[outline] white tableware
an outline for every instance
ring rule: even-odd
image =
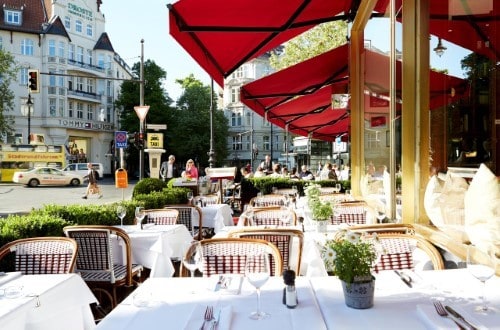
[[[126,208],[124,206],[120,205],[119,205],[117,207],[116,213],[117,211],[117,216],[120,218],[121,222],[121,226],[123,226],[123,219],[126,215]]]
[[[495,263],[496,257],[479,250],[476,246],[470,245],[467,249],[467,268],[470,273],[482,283],[481,305],[476,307],[475,312],[482,314],[491,314],[496,313],[496,309],[486,303],[485,295],[485,291],[486,281],[492,277],[495,273]]]
[[[201,244],[198,240],[187,245],[184,252],[182,261],[184,266],[190,271],[191,277],[194,277],[196,269],[202,271],[203,261],[203,252]]]
[[[267,313],[261,310],[261,306],[260,291],[261,287],[267,282],[270,276],[270,268],[269,259],[266,254],[262,253],[262,254],[251,255],[247,256],[245,267],[245,276],[249,282],[251,284],[256,288],[257,296],[257,310],[249,315],[251,319],[258,320],[268,317],[270,314]]]
[[[145,211],[144,207],[136,207],[135,212],[135,214],[137,225],[140,228],[142,228],[141,223],[142,225],[142,220],[144,219],[145,215]]]

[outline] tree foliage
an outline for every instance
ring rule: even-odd
[[[166,72],[152,60],[147,60],[144,64],[144,104],[150,106],[144,125],[148,124],[167,124],[167,129],[169,128],[174,114],[174,110],[172,106],[173,100],[168,96],[167,92],[163,89],[162,85],[166,78]],[[134,107],[140,105],[140,81],[138,79],[130,81],[125,81],[121,86],[121,92],[114,105],[120,110],[120,129],[130,133],[139,132],[140,126],[139,120],[135,112]],[[138,149],[129,144],[127,151],[127,161],[129,172],[133,173],[136,169],[138,163]],[[140,63],[138,62],[133,65],[132,69],[137,78],[140,76]],[[164,148],[168,149],[166,141],[164,141]]]
[[[175,80],[182,86],[183,92],[177,102],[177,108],[175,116],[173,120],[175,124],[170,131],[171,147],[178,159],[186,160],[191,158],[202,169],[209,165],[207,152],[210,150],[210,104],[211,86],[204,85],[191,74],[187,78]],[[212,99],[213,101],[213,116],[214,150],[216,154],[216,163],[218,167],[227,156],[227,150],[226,141],[228,133],[228,123],[222,111],[217,110],[216,96],[214,92]]]
[[[323,53],[327,51],[340,46],[346,43],[347,29],[347,22],[343,21],[336,21],[327,23],[321,24],[311,29],[291,40],[284,45],[282,52],[274,52],[271,54],[270,63],[272,67],[278,70],[288,67]]]
[[[19,69],[12,54],[0,49],[0,124],[0,135],[6,136],[12,134],[14,122],[13,118],[6,113],[9,111],[14,111],[14,94],[10,87],[13,80],[16,79],[16,75]]]

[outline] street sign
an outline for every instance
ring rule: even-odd
[[[127,148],[127,132],[125,131],[116,131],[115,134],[115,148]]]
[[[163,149],[163,133],[148,133],[147,136],[147,147],[153,149]]]
[[[148,129],[154,130],[156,131],[161,130],[165,130],[167,129],[167,125],[165,124],[147,124],[146,127]]]

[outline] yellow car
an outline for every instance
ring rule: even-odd
[[[75,173],[65,172],[54,168],[48,167],[38,167],[40,168],[35,168],[24,171],[19,171],[14,173],[13,178],[14,182],[26,185],[30,187],[35,187],[39,185],[66,186],[68,185],[75,186],[80,186],[84,181],[84,177]]]

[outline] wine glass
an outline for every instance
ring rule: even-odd
[[[123,226],[123,218],[125,217],[126,213],[126,208],[123,206],[118,204],[116,212],[118,217],[120,218],[121,222],[121,226]]]
[[[342,188],[340,183],[336,183],[335,185],[335,189],[336,193],[339,193],[341,191],[341,187]]]
[[[487,305],[485,297],[485,292],[486,281],[490,278],[495,274],[495,254],[491,255],[482,251],[478,250],[474,245],[467,246],[467,268],[472,275],[482,282],[482,286],[481,305],[475,308],[475,312],[482,314],[489,314],[497,312],[493,307]]]
[[[198,240],[193,242],[186,245],[182,260],[183,264],[190,272],[191,277],[194,277],[196,269],[202,270],[203,264],[203,252],[201,244]]]
[[[287,226],[290,222],[290,213],[288,208],[284,206],[283,205],[280,209],[280,217],[281,223],[283,226]]]
[[[145,215],[145,211],[144,207],[136,207],[135,212],[135,216],[137,225],[141,228],[142,228],[142,220],[144,219]]]
[[[272,188],[272,194],[277,194],[278,192],[278,188],[274,186]]]
[[[293,185],[292,188],[293,197],[293,201],[295,205],[295,209],[297,207],[298,191],[298,189],[296,185]]]
[[[267,282],[270,276],[270,265],[268,255],[264,253],[261,253],[253,255],[248,255],[246,260],[245,269],[245,276],[249,282],[251,284],[256,288],[257,296],[257,311],[251,313],[250,316],[251,319],[258,320],[268,317],[269,315],[268,313],[261,311],[261,307],[260,290],[263,285]]]
[[[385,208],[383,207],[379,207],[377,210],[376,219],[377,217],[377,223],[383,223],[383,222],[386,218]]]
[[[187,198],[189,202],[189,204],[191,204],[193,199],[193,193],[194,192],[190,191],[188,192],[187,193]]]

